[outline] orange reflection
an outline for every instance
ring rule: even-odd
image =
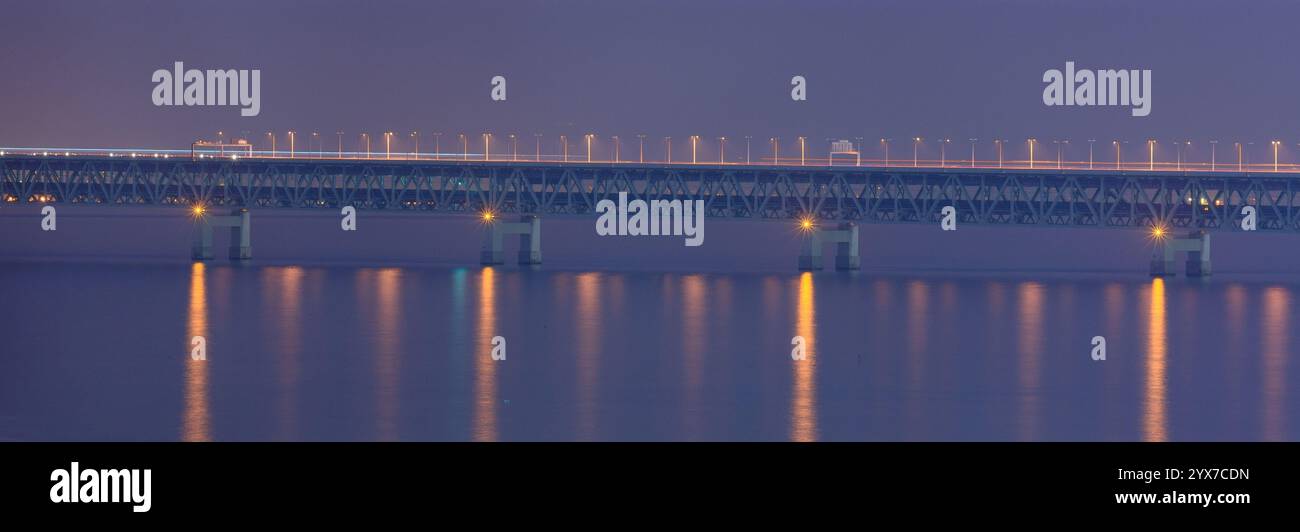
[[[1287,346],[1289,341],[1288,334],[1288,325],[1290,294],[1286,288],[1275,286],[1265,289],[1263,297],[1264,314],[1262,324],[1262,338],[1263,356],[1262,360],[1263,380],[1263,439],[1269,441],[1282,441],[1285,437],[1285,411]]]
[[[207,359],[194,360],[191,341],[196,336],[202,336],[206,344],[208,335],[207,308],[205,282],[205,264],[201,262],[193,262],[191,269],[191,279],[187,334],[186,383],[184,416],[182,422],[182,440],[187,441],[211,441],[208,401]]]
[[[401,271],[395,268],[385,268],[377,272],[377,309],[376,318],[377,338],[376,367],[377,389],[377,418],[378,438],[383,441],[394,441],[398,439],[398,411],[400,348],[400,311],[399,306]]]
[[[793,360],[793,390],[791,420],[791,440],[802,442],[817,441],[817,427],[815,367],[816,363],[815,348],[815,302],[813,273],[804,271],[800,276],[799,282],[796,321],[796,335],[804,337],[806,360]]]
[[[579,439],[591,441],[596,438],[596,391],[602,333],[602,312],[600,296],[601,273],[584,273],[577,276],[576,285],[578,296],[578,308],[577,325],[578,347],[577,360],[579,375],[578,403]]]
[[[702,371],[702,360],[705,355],[705,320],[707,293],[706,279],[701,275],[695,274],[682,277],[683,295],[682,305],[684,361],[686,376],[685,389],[686,395],[685,400],[686,410],[683,417],[688,437],[694,439],[700,437],[702,429],[698,406],[701,389]]]
[[[497,389],[495,361],[491,358],[492,339],[496,335],[495,312],[495,270],[490,267],[484,267],[480,274],[478,329],[478,344],[481,350],[474,360],[476,375],[475,389],[476,393],[473,437],[475,441],[496,441],[498,437],[496,403]]]
[[[1018,342],[1019,363],[1018,368],[1021,399],[1019,417],[1020,439],[1024,441],[1037,440],[1038,434],[1040,411],[1041,358],[1043,347],[1043,328],[1044,286],[1035,282],[1020,283],[1018,290],[1019,327]]]
[[[268,285],[279,285],[279,300],[268,306],[275,309],[277,321],[276,326],[279,341],[277,347],[279,363],[280,395],[277,409],[280,417],[279,429],[282,440],[293,440],[297,432],[297,386],[299,378],[299,358],[301,351],[301,309],[303,268],[292,266],[281,268],[267,268],[263,273],[269,278]],[[267,290],[267,297],[275,298],[274,292]]]
[[[1148,354],[1146,364],[1146,381],[1143,429],[1144,440],[1158,442],[1167,440],[1166,403],[1166,356],[1167,352],[1166,311],[1166,298],[1163,278],[1154,278],[1151,287],[1148,320]]]

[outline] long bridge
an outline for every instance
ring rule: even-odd
[[[599,162],[442,159],[356,159],[298,155],[293,158],[237,154],[217,156],[116,152],[35,152],[18,150],[0,153],[0,205],[45,204],[183,207],[195,211],[195,259],[211,258],[211,227],[232,227],[232,258],[251,258],[251,212],[268,209],[385,210],[483,217],[487,221],[482,262],[501,263],[501,235],[522,234],[521,263],[541,262],[540,220],[553,217],[596,217],[596,204],[625,192],[630,200],[702,200],[706,217],[782,221],[802,225],[807,236],[799,263],[802,269],[820,269],[822,241],[837,242],[837,268],[857,268],[857,227],[861,224],[940,224],[947,218],[959,225],[1143,229],[1151,232],[1157,243],[1152,260],[1152,275],[1173,274],[1173,253],[1188,250],[1188,274],[1209,274],[1209,234],[1218,231],[1244,231],[1242,220],[1253,213],[1255,231],[1300,233],[1300,172],[1046,168],[998,168],[958,166],[810,165],[790,164]]]

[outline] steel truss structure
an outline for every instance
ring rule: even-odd
[[[551,216],[594,216],[597,202],[627,192],[630,200],[703,200],[707,217],[784,220],[805,218],[862,223],[938,223],[946,206],[953,206],[960,224],[1127,228],[1160,227],[1239,231],[1245,205],[1256,208],[1258,231],[1300,231],[1300,175],[1279,173],[1167,172],[935,168],[824,167],[615,163],[611,164],[441,160],[435,161],[228,159],[193,160],[150,158],[10,155],[0,156],[0,205],[31,203],[237,207],[253,209],[336,209],[350,205],[356,208],[458,214],[494,213]]]

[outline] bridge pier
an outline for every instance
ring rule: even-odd
[[[859,230],[857,226],[851,222],[840,223],[837,229],[824,230],[819,228],[812,228],[806,231],[803,242],[797,266],[801,270],[822,270],[824,260],[822,243],[827,242],[835,243],[835,269],[840,270],[855,270],[860,269],[860,259],[858,237]]]
[[[1210,234],[1202,230],[1193,231],[1185,238],[1178,238],[1158,239],[1151,259],[1150,276],[1170,276],[1175,275],[1175,263],[1176,253],[1182,251],[1188,252],[1185,267],[1187,276],[1192,277],[1208,276],[1212,272],[1210,256]]]
[[[490,222],[485,233],[480,258],[481,265],[496,265],[504,263],[503,252],[503,238],[507,235],[516,234],[520,235],[520,243],[517,262],[521,265],[532,265],[541,264],[542,260],[541,235],[541,218],[535,215],[530,214],[522,216],[520,222]]]
[[[251,259],[251,221],[250,212],[246,209],[235,209],[230,216],[211,216],[204,214],[199,214],[195,219],[193,229],[192,260],[210,260],[214,258],[212,247],[214,227],[230,227],[229,259],[234,260],[246,260]]]

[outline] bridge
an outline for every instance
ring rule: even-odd
[[[940,224],[947,213],[960,226],[1024,226],[1146,230],[1155,238],[1151,274],[1173,274],[1173,253],[1187,250],[1189,275],[1209,274],[1209,235],[1218,231],[1244,231],[1241,221],[1253,207],[1257,232],[1300,232],[1300,172],[1173,170],[1169,169],[993,168],[960,165],[888,166],[870,163],[846,166],[791,164],[530,161],[457,158],[352,159],[348,157],[248,155],[196,156],[118,151],[111,153],[0,151],[0,205],[43,204],[135,206],[174,206],[195,212],[195,259],[209,259],[212,227],[232,228],[231,258],[251,258],[251,213],[267,209],[383,210],[480,217],[486,221],[483,263],[500,263],[502,235],[521,234],[521,263],[541,262],[540,220],[555,217],[596,217],[596,203],[625,191],[631,200],[702,200],[706,217],[779,221],[801,225],[807,237],[798,263],[802,269],[821,269],[821,241],[837,242],[837,267],[850,270],[858,266],[857,227],[862,224]]]

